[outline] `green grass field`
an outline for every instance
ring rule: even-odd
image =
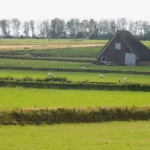
[[[96,65],[92,63],[80,62],[57,61],[53,61],[39,60],[31,60],[15,59],[8,59],[0,58],[0,65],[0,66],[9,67],[27,67],[44,68],[60,68],[77,69],[81,69],[82,66],[85,66],[85,69],[89,69],[106,70],[110,70],[127,71],[137,71],[150,72],[150,67],[148,66],[110,66],[100,65]],[[25,64],[23,65],[18,65],[18,62],[23,63]],[[4,63],[4,65],[1,64],[2,63]]]
[[[74,81],[86,81],[88,80],[90,82],[113,82],[118,83],[120,79],[120,82],[123,82],[123,80],[126,76],[128,78],[128,82],[146,83],[150,83],[150,75],[131,74],[108,73],[104,73],[80,72],[62,72],[46,71],[38,71],[20,70],[0,70],[0,77],[7,77],[22,78],[28,76],[33,78],[34,79],[41,78],[45,78],[49,76],[47,74],[50,72],[52,73],[54,77],[65,77],[69,80]],[[105,75],[104,76],[104,78],[99,78],[97,77],[101,74]]]
[[[53,39],[52,41],[48,41],[48,39],[0,39],[0,45],[3,44],[28,44],[26,45],[30,44],[28,45],[32,44],[30,45],[34,44],[32,45],[47,44],[86,44],[93,43],[97,44],[101,43],[104,44],[109,40],[97,40],[81,39]]]
[[[121,150],[148,150],[150,146],[150,134],[149,121],[140,121],[135,122],[117,122],[86,124],[63,124],[55,125],[47,126],[49,125],[33,126],[0,126],[0,134],[3,136],[0,136],[0,148],[4,150],[43,150]]]
[[[109,41],[107,40],[97,40],[81,39],[53,39],[52,41],[48,41],[48,39],[0,39],[0,45],[6,44],[10,45],[9,44],[15,45],[13,44],[23,44],[21,45],[28,44],[26,45],[30,44],[28,45],[32,44],[36,45],[37,43],[37,45],[42,44],[86,44],[90,43],[95,44],[93,43],[97,44],[102,43],[100,44],[105,44]],[[150,41],[140,41],[148,47],[150,47]]]
[[[26,55],[28,54],[34,56],[41,56],[46,57],[55,56],[59,58],[59,57],[63,57],[64,58],[65,56],[72,57],[78,57],[80,58],[85,56],[86,57],[95,58],[102,48],[102,45],[100,48],[100,46],[98,47],[83,47],[67,48],[51,49],[53,48],[49,49],[36,50],[18,50],[4,51],[0,52],[0,54],[11,55]]]
[[[24,88],[0,88],[0,92],[1,102],[0,109],[13,109],[20,108],[18,109],[25,108],[34,108],[35,105],[37,108],[58,107],[72,108],[77,107],[75,108],[84,107],[96,107],[107,106],[105,107],[119,106],[123,107],[128,106],[148,106],[150,105],[149,96],[150,98],[150,93],[148,92],[117,91],[93,90],[69,90],[49,89],[44,89]]]
[[[70,150],[106,150],[104,149],[113,150],[148,150],[150,146],[150,134],[149,121],[140,121],[134,122],[117,122],[78,124],[63,124],[53,125],[27,126],[29,125],[21,126],[0,126],[0,149],[17,150],[30,150],[28,149],[37,150]],[[47,89],[21,88],[20,87],[14,88],[6,88],[0,87],[0,110],[34,108],[35,105],[37,108],[60,107],[70,108],[99,107],[103,106],[108,107],[119,106],[117,107],[136,106],[150,106],[150,100],[149,102],[150,93],[148,92],[117,91],[91,90],[69,90]],[[84,81],[88,79],[91,82],[113,82],[118,83],[119,80],[122,81],[124,77],[128,77],[128,82],[150,83],[150,75],[125,74],[107,73],[73,72],[33,71],[25,70],[4,70],[0,69],[0,77],[6,77],[8,76],[16,78],[22,78],[28,76],[34,78],[43,78],[47,77],[47,73],[50,72],[56,77],[67,77],[68,80],[77,81]],[[85,69],[92,69],[132,71],[143,71],[150,72],[150,67],[130,66],[99,66],[89,63],[79,63],[59,62],[53,63],[53,61],[41,61],[10,59],[0,59],[0,65],[3,66],[9,66],[18,67],[16,66],[27,67],[62,68],[81,69],[81,66],[85,66]],[[46,39],[0,39],[0,45],[22,44],[26,45],[55,44],[84,44],[93,43],[98,44],[102,43],[104,44],[108,41],[77,39],[55,40],[49,41]],[[66,54],[73,55],[79,55],[88,53],[94,55],[99,51],[98,47],[93,48],[84,48],[62,49],[57,51],[53,50],[51,54],[60,55]],[[142,41],[146,46],[150,47],[150,41]],[[18,51],[21,55],[31,51]],[[104,78],[97,79],[99,74],[103,74]],[[24,65],[18,65],[18,62],[24,63]],[[38,54],[42,54],[42,51],[38,52],[34,52]],[[50,52],[44,50],[43,53]],[[1,65],[2,61],[5,65]]]

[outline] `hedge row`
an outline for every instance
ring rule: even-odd
[[[129,108],[125,107],[123,108],[95,108],[91,109],[87,108],[83,109],[74,109],[76,108],[71,109],[63,108],[51,109],[45,108],[47,109],[31,109],[25,110],[21,109],[16,110],[2,111],[0,113],[0,124],[4,125],[8,125],[15,124],[13,125],[21,124],[19,125],[30,124],[43,124],[41,123],[49,124],[68,123],[86,123],[99,122],[118,121],[129,121],[134,120],[132,121],[141,120],[150,120],[150,107],[144,108],[133,107]]]
[[[0,58],[14,59],[18,59],[33,60],[37,60],[52,61],[64,61],[79,62],[83,62],[94,63],[97,61],[93,60],[89,60],[88,57],[92,57],[91,56],[87,56],[83,55],[85,56],[79,55],[81,56],[76,56],[72,55],[72,56],[71,55],[67,56],[64,56],[69,58],[68,59],[66,58],[41,58],[37,57],[39,58],[35,57],[23,57],[18,55],[17,53],[15,54],[14,52],[13,55],[17,55],[19,56],[12,56],[5,55],[5,51],[3,56],[2,51],[1,54]],[[68,57],[85,57],[87,58],[86,60],[80,59],[71,59]],[[43,55],[39,55],[38,53],[38,56],[44,57],[48,57],[47,53],[45,56],[45,54]],[[50,55],[52,57],[58,57],[54,55],[52,55],[54,56]],[[9,55],[11,54],[9,51]]]
[[[59,71],[70,72],[92,72],[97,73],[95,72],[100,73],[118,73],[133,74],[144,74],[149,75],[150,73],[150,72],[134,71],[127,71],[111,70],[104,70],[88,69],[75,69],[59,68],[42,68],[26,67],[8,67],[0,66],[0,69],[7,69],[22,70],[32,70],[36,71],[34,70],[39,71],[56,71],[61,72]]]
[[[9,77],[0,77],[0,80],[3,81],[28,81],[43,82],[51,82],[49,81],[54,82],[71,82],[65,77],[52,77],[54,76],[43,78],[42,80],[41,78],[33,79],[33,78],[28,76],[21,78],[15,78],[11,77],[7,76]]]
[[[1,80],[0,83],[0,87],[18,87],[35,88],[41,88],[64,89],[78,89],[101,90],[122,90],[139,91],[150,91],[150,84],[146,84],[124,83],[106,83],[108,82],[102,83],[92,83],[84,81],[82,82],[53,82],[47,82],[29,81],[13,81],[15,80],[9,81],[5,80]]]

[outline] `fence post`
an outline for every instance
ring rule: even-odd
[[[100,122],[104,122],[103,121],[101,113],[101,108],[99,107],[100,118]]]
[[[76,111],[74,107],[73,110],[73,120],[71,121],[76,122]]]
[[[47,120],[49,120],[48,113],[48,108],[46,108],[46,111],[47,115],[46,113],[47,116]]]
[[[21,119],[23,119],[23,110],[21,108],[20,112],[21,110]]]
[[[126,120],[129,121],[129,117],[128,108],[126,105]]]

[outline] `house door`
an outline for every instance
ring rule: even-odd
[[[125,65],[131,66],[135,66],[136,64],[136,58],[134,54],[132,53],[125,53]]]

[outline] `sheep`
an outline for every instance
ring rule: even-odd
[[[80,67],[83,69],[86,67],[84,66]]]
[[[24,65],[24,63],[21,63],[21,65]]]
[[[99,75],[98,78],[103,78],[104,76],[103,75]]]
[[[48,73],[48,77],[49,76],[53,77],[52,73]]]
[[[20,62],[18,62],[18,65],[20,65]]]
[[[4,63],[1,63],[1,65],[4,65]]]
[[[24,47],[24,49],[31,49],[28,47]]]
[[[123,81],[126,82],[127,80],[127,78],[124,78]]]

